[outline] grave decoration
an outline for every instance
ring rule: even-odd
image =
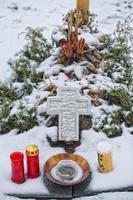
[[[11,162],[11,166],[12,178],[11,176],[12,181],[18,184],[24,183],[25,179],[24,168],[24,157],[23,153],[19,152],[15,152],[10,155]]]
[[[35,178],[36,178],[40,176],[39,161],[39,149],[37,145],[29,145],[29,147],[28,145],[26,149],[27,165],[27,177],[32,179]]]
[[[45,175],[48,179],[50,181],[59,185],[64,186],[76,185],[82,182],[89,177],[90,177],[91,173],[89,163],[82,157],[76,154],[64,153],[60,154],[58,154],[53,156],[46,161],[44,168],[44,177]]]
[[[32,179],[38,178],[40,175],[39,157],[39,149],[37,145],[33,144],[26,146],[26,150],[27,166],[27,173],[26,177]],[[12,173],[11,177],[12,181],[18,184],[24,183],[25,179],[24,161],[24,154],[21,152],[14,152],[10,155],[11,163],[11,173]]]
[[[89,17],[89,0],[77,0],[77,7],[76,11],[77,15],[77,22],[78,26],[87,25]]]
[[[77,176],[78,172],[77,166],[75,162],[73,161],[67,160],[63,160],[59,162],[56,167],[56,175],[64,181],[71,180],[72,180]]]
[[[91,15],[89,12],[89,0],[77,0],[77,6],[75,10],[73,10],[70,12],[68,14],[64,19],[65,20],[68,22],[68,39],[70,39],[70,37],[73,26],[75,27],[75,31],[78,32],[78,28],[80,27],[87,26],[89,23],[89,18]]]
[[[66,142],[66,144],[70,142],[75,142],[79,141],[80,137],[79,136],[79,115],[89,115],[90,113],[90,109],[91,105],[90,100],[89,98],[83,97],[79,94],[79,89],[74,87],[60,87],[58,91],[58,95],[54,97],[48,97],[47,108],[47,113],[50,114],[55,115],[59,115],[59,127],[58,140],[61,141]]]
[[[78,35],[77,32],[72,32],[70,36],[70,40],[61,39],[59,42],[59,46],[61,47],[61,51],[64,57],[62,57],[60,61],[57,61],[61,63],[61,61],[63,62],[65,61],[69,61],[67,62],[71,63],[75,61],[79,62],[88,60],[84,57],[84,51],[85,51],[89,50],[89,46],[85,43],[85,39],[83,38],[78,39]]]
[[[54,141],[54,146],[63,146],[68,153],[57,154],[47,160],[44,167],[44,178],[46,181],[46,178],[57,185],[65,186],[61,191],[69,191],[71,189],[70,193],[76,197],[78,192],[82,194],[79,189],[84,180],[91,176],[91,172],[88,160],[88,151],[86,155],[87,160],[77,154],[73,154],[75,147],[80,144],[80,138],[81,134],[80,130],[93,128],[88,133],[103,130],[110,138],[116,130],[115,136],[121,135],[121,125],[123,122],[123,111],[131,111],[132,104],[130,95],[123,86],[123,90],[113,87],[119,84],[110,76],[106,76],[109,72],[107,58],[106,52],[108,51],[109,45],[108,37],[93,27],[89,11],[89,0],[77,0],[77,9],[68,13],[68,14],[64,19],[64,25],[52,33],[53,44],[57,46],[54,47],[50,53],[51,46],[46,45],[47,53],[44,61],[44,52],[41,50],[41,60],[34,56],[33,49],[30,45],[31,54],[29,59],[33,56],[33,60],[37,60],[37,70],[32,78],[36,82],[35,86],[31,85],[27,88],[29,96],[21,93],[22,101],[20,112],[23,108],[23,104],[30,107],[34,99],[34,104],[37,109],[38,110],[30,112],[30,121],[34,115],[33,126],[38,124],[37,119],[44,124],[44,118],[46,126],[58,126],[58,136],[56,139],[56,132],[53,140],[50,138],[52,134],[47,133],[47,138],[53,142]],[[93,188],[93,195],[95,194],[96,187],[95,182],[100,180],[103,187],[103,181],[102,177],[109,177],[102,174],[113,170],[113,163],[111,147],[107,142],[102,141],[97,146],[99,170],[95,170],[93,176],[94,180],[93,187],[89,188],[89,195],[92,191],[90,190]],[[34,145],[27,147],[26,153],[27,159],[28,178],[36,178],[40,175],[39,160],[39,152],[38,147]],[[23,154],[17,152],[11,155],[12,173],[12,180],[17,183],[23,183],[25,180],[23,160]],[[118,111],[118,107],[110,113],[109,104],[121,105],[122,109]],[[18,76],[16,79],[22,83],[25,78],[26,73],[22,77]],[[91,105],[94,111],[92,120],[90,116],[89,117]],[[25,67],[29,66],[29,62],[24,58],[23,62]],[[105,183],[105,191],[112,189],[112,185],[108,188]],[[120,134],[115,128],[119,128],[118,123],[120,126]],[[92,162],[95,163],[96,159],[92,156]],[[54,188],[55,194],[57,194],[56,186]],[[33,43],[37,46],[39,41],[37,38],[37,44]],[[30,55],[27,52],[23,56]],[[127,113],[126,112],[128,118],[132,118]],[[47,44],[45,40],[43,40],[44,44]],[[127,125],[131,126],[132,122]],[[104,111],[104,115],[100,114]],[[16,101],[17,97],[13,100]],[[118,55],[114,53],[116,57]],[[76,185],[75,187],[69,187]],[[119,56],[120,61],[121,56]],[[10,122],[12,125],[12,120]]]
[[[77,0],[77,10],[81,11],[81,13],[82,11],[84,15],[87,11],[88,14],[89,10],[89,0]]]
[[[111,144],[109,142],[102,140],[104,141],[100,141],[97,145],[98,162],[99,164],[99,171],[102,173],[106,173],[112,171],[113,169],[112,153],[112,151],[111,153],[112,148]]]
[[[67,186],[79,184],[89,177],[91,173],[89,163],[82,157],[76,154],[63,153],[61,154],[57,154],[49,158],[46,162],[44,166],[44,171],[43,175],[45,179],[47,178],[49,182],[55,183],[58,185],[62,185]],[[11,177],[12,181],[18,184],[20,184],[24,183],[26,178],[35,179],[33,178],[38,178],[40,175],[39,163],[39,159],[38,155],[39,151],[38,146],[34,144],[27,146],[26,150],[27,164],[27,175],[25,175],[24,164],[24,154],[20,152],[15,152],[10,155],[11,163],[11,169],[12,173]]]
[[[131,75],[132,67],[130,55],[130,47],[128,48],[128,36],[125,32],[130,30],[126,26],[130,24],[130,19],[118,25],[113,38],[102,33],[96,27],[94,23],[90,20],[88,21],[92,24],[78,27],[78,32],[75,28],[75,23],[76,25],[72,14],[72,20],[68,20],[68,15],[60,27],[53,31],[52,39],[56,46],[49,44],[42,34],[43,29],[36,29],[28,28],[26,34],[27,44],[17,56],[9,61],[9,63],[13,71],[11,79],[7,84],[0,83],[0,128],[0,134],[7,133],[13,129],[18,129],[18,133],[22,133],[29,130],[35,126],[42,125],[45,120],[47,126],[58,126],[58,120],[57,116],[52,116],[49,121],[46,109],[47,100],[48,96],[52,96],[56,95],[58,87],[66,84],[67,83],[74,84],[77,86],[81,86],[81,93],[90,97],[92,104],[100,115],[97,116],[94,114],[90,116],[80,116],[79,123],[80,130],[87,130],[91,128],[97,132],[103,131],[108,137],[120,136],[124,131],[121,124],[125,123],[126,128],[130,128],[133,126],[132,95],[132,77]],[[59,43],[63,39],[69,43],[69,36],[74,34],[77,39],[78,35],[78,43],[82,37],[84,40],[84,44],[88,46],[89,50],[84,50],[78,55],[74,52],[71,59],[66,58]],[[111,106],[112,104],[116,106],[113,110],[106,109],[104,105],[105,104]],[[52,138],[53,145],[56,145],[56,140]],[[73,29],[68,32],[68,24]],[[81,57],[86,59],[86,61],[82,61]],[[63,57],[64,61],[60,62]],[[118,105],[120,109],[116,109]],[[119,64],[122,68],[119,69]],[[50,137],[48,133],[48,138]]]

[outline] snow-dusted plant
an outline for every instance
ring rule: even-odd
[[[108,50],[106,56],[108,68],[108,75],[116,81],[116,82],[126,84],[130,89],[130,87],[133,83],[133,62],[132,58],[133,48],[133,33],[132,22],[133,20],[131,16],[127,17],[124,22],[119,22],[114,33],[109,39],[108,46]]]
[[[19,106],[15,113],[14,114],[10,114],[10,110],[9,110],[6,109],[10,107],[5,107],[6,110],[4,110],[3,115],[5,112],[7,110],[5,117],[3,116],[0,122],[0,133],[5,134],[3,133],[8,133],[9,131],[13,129],[17,129],[19,134],[30,129],[37,125],[38,125],[38,121],[36,112],[36,108],[34,107],[30,109],[23,105],[21,101],[20,100]],[[5,106],[7,106],[6,103]],[[2,106],[4,107],[4,105]]]
[[[48,43],[46,38],[44,37],[42,31],[44,30],[37,28],[38,29],[27,28],[27,30],[25,38],[27,40],[27,44],[24,47],[20,52],[16,54],[14,59],[10,59],[9,62],[8,62],[11,67],[13,71],[13,81],[21,82],[25,82],[25,80],[30,79],[34,81],[39,82],[41,78],[42,81],[43,76],[42,74],[38,74],[36,70],[39,64],[43,61],[50,56],[50,51],[52,47],[50,43]]]
[[[107,112],[103,109],[100,117],[99,117],[95,119],[94,128],[97,132],[102,131],[110,138],[114,137],[119,136],[122,134],[122,130],[121,125],[122,124],[124,120],[123,118],[123,114],[121,110],[114,111],[110,112]]]

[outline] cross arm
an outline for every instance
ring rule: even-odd
[[[77,109],[79,114],[82,115],[89,115],[91,112],[91,102],[90,98],[83,98],[81,99],[77,99],[77,105],[78,105]]]
[[[60,113],[61,104],[62,100],[62,98],[54,97],[49,97],[47,101],[47,113],[50,114],[55,114],[55,115]]]

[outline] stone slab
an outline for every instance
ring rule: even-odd
[[[132,187],[122,188],[117,188],[112,190],[108,190],[104,191],[106,190],[96,191],[86,191],[82,193],[77,192],[78,189],[73,191],[73,193],[71,197],[66,196],[62,196],[62,190],[60,194],[60,195],[54,194],[48,195],[38,194],[34,195],[36,194],[7,194],[10,196],[19,197],[17,198],[26,199],[31,199],[42,200],[55,199],[59,200],[58,199],[64,200],[66,199],[70,200],[81,197],[86,197],[93,196],[103,193],[118,192],[133,192],[133,185]]]
[[[71,200],[75,198],[82,197],[92,196],[97,195],[102,193],[119,192],[133,192],[133,185],[131,186],[121,188],[117,188],[108,190],[98,190],[94,191],[90,190],[88,186],[90,182],[91,178],[91,176],[89,176],[85,181],[80,184],[77,185],[72,187],[70,186],[60,186],[56,184],[52,183],[48,180],[45,177],[45,180],[44,180],[48,188],[49,192],[49,194],[28,194],[30,193],[20,194],[22,193],[18,194],[12,193],[6,195],[17,197],[24,199],[32,199],[41,200],[56,199],[60,199],[64,200],[67,199]]]
[[[58,199],[65,200],[68,199],[66,200],[71,200],[74,198],[70,197],[65,197],[53,195],[54,196],[50,195],[52,196],[47,195],[37,194],[36,195],[32,194],[8,194],[8,196],[17,197],[18,198],[25,199],[29,199],[42,200],[55,199],[59,200]]]
[[[117,187],[113,189],[101,190],[103,189],[99,190],[92,190],[89,188],[89,184],[91,180],[92,176],[92,173],[85,181],[80,184],[79,184],[75,186],[73,186],[73,195],[72,193],[73,198],[83,197],[88,196],[92,196],[97,195],[103,193],[118,192],[125,192],[129,191],[127,192],[133,191],[133,185],[130,185],[126,187]]]
[[[129,187],[118,188],[110,190],[101,190],[97,191],[85,190],[82,194],[81,196],[81,193],[79,193],[78,189],[75,188],[73,192],[73,198],[77,198],[83,196],[81,197],[94,196],[102,193],[106,193],[121,192],[133,192],[133,186],[129,186]]]
[[[26,194],[19,192],[21,193],[15,194],[16,193],[11,193],[7,194],[7,195],[16,197],[24,199],[35,199],[40,200],[45,199],[43,200],[47,199],[45,200],[52,199],[72,199],[72,186],[60,186],[56,184],[55,184],[50,181],[45,177],[44,176],[44,181],[49,191],[49,194],[41,193],[42,194],[37,193],[39,194],[25,193]]]

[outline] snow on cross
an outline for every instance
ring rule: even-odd
[[[50,114],[59,115],[59,141],[67,141],[65,142],[74,141],[78,141],[79,139],[79,115],[86,115],[90,114],[91,103],[89,98],[83,97],[79,94],[79,89],[70,87],[63,87],[58,89],[58,95],[55,97],[50,97],[48,98],[47,107],[47,113]]]

